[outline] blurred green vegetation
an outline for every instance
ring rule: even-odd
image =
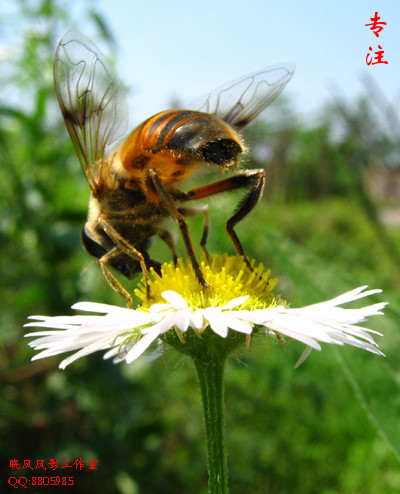
[[[327,348],[313,353],[300,369],[292,369],[303,348],[295,342],[284,347],[271,341],[253,341],[250,350],[231,358],[226,373],[226,397],[231,493],[355,494],[392,493],[400,492],[399,371],[399,338],[400,224],[388,225],[382,222],[382,212],[391,207],[400,219],[399,197],[375,197],[365,183],[379,170],[399,170],[399,124],[370,81],[366,86],[365,98],[351,104],[341,99],[321,110],[321,118],[307,125],[290,112],[290,101],[275,101],[267,114],[247,129],[246,140],[252,150],[246,166],[267,169],[266,195],[250,217],[237,227],[239,235],[249,256],[265,263],[280,280],[277,290],[295,305],[314,303],[363,284],[386,290],[377,300],[391,301],[385,315],[370,324],[385,335],[380,341],[386,360],[352,348]],[[194,368],[186,360],[167,350],[165,357],[149,363],[143,358],[133,366],[116,366],[97,355],[78,361],[65,371],[58,370],[59,358],[29,362],[33,352],[27,347],[22,326],[29,314],[65,314],[76,300],[88,300],[121,303],[102,278],[99,268],[80,247],[80,230],[85,220],[89,191],[58,111],[52,79],[52,60],[58,34],[72,25],[66,4],[56,0],[14,1],[13,11],[0,17],[1,32],[11,40],[10,26],[18,26],[18,36],[12,39],[13,53],[2,57],[0,105],[0,232],[2,247],[0,262],[2,305],[0,320],[2,394],[0,424],[0,451],[3,473],[12,459],[50,460],[99,459],[98,470],[76,472],[74,492],[170,494],[181,491],[196,494],[206,493],[206,474],[202,416]],[[225,221],[240,199],[240,193],[211,199],[212,223],[209,252],[234,252],[224,230]],[[77,25],[86,32],[89,27],[98,38],[113,42],[106,23],[88,1]],[[157,241],[151,249],[156,260],[168,260],[171,254]],[[201,217],[190,221],[196,245],[201,235]],[[197,179],[202,183],[211,178],[207,173]]]

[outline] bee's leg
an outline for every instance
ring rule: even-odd
[[[196,258],[193,244],[188,227],[183,215],[178,210],[171,195],[163,183],[154,169],[148,169],[146,176],[146,185],[155,190],[160,197],[164,205],[168,210],[170,215],[176,222],[180,230],[190,259],[197,278],[200,284],[205,288],[209,288],[210,286],[205,280],[201,271],[200,266]]]
[[[174,264],[176,264],[178,257],[174,241],[170,232],[167,230],[159,228],[155,228],[155,232],[165,243],[170,249],[172,253]]]
[[[190,190],[187,194],[187,200],[196,200],[215,195],[222,192],[233,190],[250,188],[250,189],[239,204],[233,215],[229,218],[226,224],[226,229],[228,234],[232,241],[236,251],[239,255],[243,256],[246,264],[252,270],[251,265],[246,256],[240,241],[234,229],[235,225],[251,212],[261,197],[265,182],[265,171],[261,169],[257,170],[245,170],[224,180],[220,181],[201,187]]]
[[[98,220],[101,226],[109,237],[115,243],[118,248],[117,253],[113,253],[114,250],[113,248],[110,252],[112,253],[111,258],[105,260],[108,261],[114,257],[115,257],[122,252],[128,255],[139,262],[145,280],[146,288],[146,296],[149,300],[150,296],[149,281],[149,275],[147,266],[143,254],[135,248],[120,235],[105,219],[100,216]],[[118,285],[121,285],[112,274],[108,271],[110,276],[114,278]],[[114,288],[113,282],[110,282],[110,285]],[[108,252],[103,258],[110,254]],[[109,277],[105,275],[108,281],[109,281]],[[121,293],[117,288],[117,292]]]
[[[210,218],[208,205],[200,205],[202,206],[179,207],[178,210],[184,217],[188,217],[193,216],[200,214],[204,214],[204,222],[202,236],[200,241],[200,245],[207,259],[210,260],[210,256],[207,249],[206,245],[208,237],[210,221]]]
[[[115,257],[121,254],[121,250],[117,247],[116,247],[100,257],[98,261],[101,268],[103,274],[110,286],[127,301],[128,308],[133,308],[133,299],[129,293],[122,285],[112,273],[108,268],[108,263]]]

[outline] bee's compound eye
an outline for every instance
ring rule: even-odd
[[[201,154],[205,162],[220,165],[227,165],[234,161],[236,162],[237,156],[242,152],[242,148],[239,143],[238,143],[232,139],[220,139],[215,141],[211,141],[202,146],[201,150]]]

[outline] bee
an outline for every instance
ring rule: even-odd
[[[82,243],[87,252],[96,258],[108,283],[132,305],[132,298],[109,268],[112,267],[130,280],[142,271],[148,288],[149,268],[160,271],[160,263],[151,259],[148,253],[151,239],[157,235],[168,245],[176,261],[177,255],[172,236],[162,225],[163,219],[172,218],[178,226],[198,281],[203,288],[209,287],[198,262],[186,218],[198,214],[204,214],[204,227],[200,243],[205,253],[208,233],[208,205],[195,206],[191,203],[226,191],[243,189],[246,194],[226,223],[226,229],[237,253],[243,257],[251,268],[235,230],[235,225],[251,212],[261,196],[265,181],[265,173],[262,169],[240,170],[222,180],[184,192],[177,186],[199,166],[212,165],[223,171],[234,170],[246,146],[238,133],[277,97],[293,75],[294,67],[290,63],[260,70],[216,89],[203,98],[196,110],[166,110],[147,119],[121,141],[127,127],[127,107],[124,89],[110,64],[93,44],[81,34],[67,32],[55,49],[54,76],[56,92],[65,123],[91,191],[87,221],[82,230]]]

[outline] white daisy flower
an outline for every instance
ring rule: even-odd
[[[204,291],[198,286],[194,275],[189,280],[187,274],[191,267],[180,262],[176,267],[171,264],[164,265],[161,277],[155,274],[151,292],[159,302],[151,304],[145,300],[140,309],[134,310],[96,303],[82,302],[74,305],[73,309],[98,314],[53,317],[31,316],[32,321],[25,326],[49,329],[27,334],[28,337],[36,337],[29,346],[42,351],[32,359],[44,358],[72,351],[76,352],[61,362],[61,369],[77,359],[100,350],[107,350],[103,358],[114,357],[115,361],[133,362],[154,343],[171,342],[166,336],[171,336],[184,353],[192,352],[189,341],[194,334],[196,341],[206,340],[208,327],[222,344],[232,336],[240,344],[243,340],[234,337],[238,333],[246,335],[265,333],[282,339],[286,337],[305,343],[306,349],[297,365],[303,361],[312,349],[321,350],[320,343],[349,344],[379,355],[383,355],[372,335],[382,335],[376,331],[360,326],[368,317],[381,314],[387,303],[379,303],[356,309],[346,309],[338,306],[381,292],[378,290],[367,290],[365,286],[350,291],[331,300],[299,308],[290,308],[280,299],[273,296],[272,291],[274,283],[260,265],[252,273],[239,257],[216,256],[209,262],[203,262],[202,269],[213,289]],[[169,284],[177,289],[157,292]],[[144,299],[146,290],[139,289],[136,294]],[[232,298],[232,294],[244,293],[247,289],[247,294]]]

